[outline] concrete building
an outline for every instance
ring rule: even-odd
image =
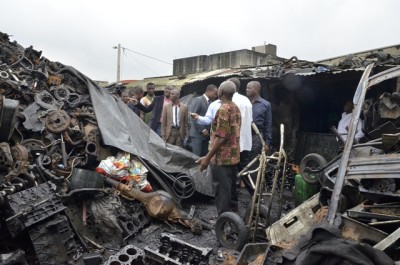
[[[199,73],[221,69],[234,68],[253,67],[261,65],[266,65],[271,64],[280,63],[284,60],[276,56],[277,46],[272,44],[265,44],[260,46],[252,47],[252,50],[245,49],[227,52],[208,55],[201,55],[190,57],[177,59],[173,61],[173,76],[183,76],[194,73]]]

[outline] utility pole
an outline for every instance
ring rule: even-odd
[[[118,44],[118,46],[115,46],[112,48],[117,49],[117,76],[116,80],[117,86],[120,81],[120,64],[121,48],[121,44]]]

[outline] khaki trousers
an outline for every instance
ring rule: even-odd
[[[177,146],[182,147],[183,141],[180,134],[180,130],[181,129],[172,127],[171,130],[170,134],[167,140],[166,141],[167,143],[172,144]]]

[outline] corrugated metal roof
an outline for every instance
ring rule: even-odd
[[[132,83],[127,85],[127,87],[131,87],[139,85],[145,88],[146,84],[150,82],[154,83],[156,87],[156,90],[160,91],[164,89],[164,87],[168,85],[172,85],[180,89],[184,85],[206,80],[210,78],[215,77],[227,78],[231,76],[249,76],[258,77],[273,78],[270,76],[262,76],[268,69],[268,67],[253,67],[255,68],[231,69],[221,69],[200,73],[189,74],[183,78],[175,76],[169,76],[149,78]],[[349,69],[318,72],[311,68],[303,69],[295,69],[290,71],[295,73],[295,75],[300,76],[329,75],[334,75],[339,74],[345,72],[355,72],[364,71],[365,67],[360,67],[358,68],[353,68]]]
[[[219,69],[207,72],[190,74],[183,78],[175,76],[156,77],[152,78],[147,78],[127,85],[127,87],[132,87],[138,85],[145,87],[147,83],[151,82],[155,84],[157,90],[163,90],[166,85],[172,85],[180,89],[183,85],[196,82],[205,80],[212,77],[227,77],[240,74],[242,71],[242,69]]]

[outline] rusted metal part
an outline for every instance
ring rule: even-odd
[[[351,239],[361,243],[375,244],[387,237],[387,233],[382,232],[382,231],[364,224],[346,216],[342,214],[341,236],[344,238]]]
[[[104,265],[125,264],[146,264],[145,259],[145,254],[143,250],[132,245],[128,245],[124,247],[124,248],[114,255],[110,256],[107,261],[103,263]]]
[[[316,224],[321,223],[325,221],[328,214],[328,206],[323,206],[317,211],[313,217],[313,224]]]
[[[195,234],[201,234],[202,230],[202,226],[200,221],[196,219],[190,219],[186,218],[187,214],[184,214],[182,210],[178,209],[177,205],[175,204],[170,195],[166,192],[161,190],[156,192],[145,193],[132,187],[128,185],[123,184],[115,180],[106,177],[106,183],[113,186],[117,190],[123,195],[128,198],[138,200],[143,203],[146,208],[148,214],[152,217],[160,220],[164,220],[169,221],[175,223],[179,223],[187,227],[190,227],[192,232]]]
[[[259,137],[260,137],[262,145],[262,150],[261,154],[259,158],[259,167],[255,170],[258,170],[256,183],[254,191],[254,196],[253,194],[249,218],[248,217],[247,224],[249,228],[253,223],[253,215],[255,212],[254,225],[254,229],[252,233],[252,240],[254,243],[256,235],[259,216],[259,209],[261,201],[261,196],[263,185],[265,182],[266,160],[265,147],[264,149],[265,144],[264,140],[255,124],[256,123],[252,123],[252,128]],[[267,218],[269,220],[269,212]],[[250,175],[247,176],[251,179]]]
[[[241,252],[239,257],[236,263],[233,264],[240,265],[260,265],[265,264],[265,258],[267,249],[270,245],[267,243],[248,243],[250,244],[246,244]]]
[[[274,172],[272,191],[267,204],[267,212],[264,217],[266,226],[269,225],[273,198],[274,198],[278,183],[278,177],[282,169],[286,171],[286,158],[286,154],[283,148],[284,140],[284,127],[282,123],[280,127],[281,139],[279,152],[275,152],[272,156],[266,156],[264,147],[265,143],[257,127],[253,122],[252,128],[260,138],[262,143],[262,149],[261,154],[252,161],[238,175],[248,175],[253,172],[257,172],[257,178],[253,197],[248,220],[247,221],[247,226],[252,232],[252,241],[254,244],[258,231],[259,219],[261,218],[260,213],[262,191],[265,187],[266,180],[265,175],[267,163],[275,159],[277,162],[276,168]],[[283,173],[282,183],[279,196],[282,197],[284,183],[287,172]],[[259,160],[259,167],[251,171],[247,171],[249,167]],[[278,214],[280,215],[282,205],[279,203],[278,210]],[[252,183],[252,179],[249,176],[249,178]]]
[[[379,204],[367,205],[363,205],[364,209],[368,210],[373,213],[388,215],[399,216],[400,218],[400,204],[398,203],[387,203],[383,204]]]
[[[286,216],[269,227],[266,231],[269,241],[272,245],[287,249],[292,248],[299,238],[306,233],[312,226],[326,221],[326,217],[328,213],[329,206],[320,207],[318,201],[318,194],[313,197],[292,211]],[[382,232],[382,231],[364,224],[355,220],[345,215],[340,215],[340,223],[341,235],[342,237],[358,241],[364,243],[375,244],[387,237],[387,233]],[[359,205],[357,209],[361,209],[363,207]]]
[[[212,249],[210,248],[203,248],[192,245],[184,241],[177,238],[173,235],[162,232],[159,247],[157,250],[152,249],[148,247],[145,247],[144,250],[146,254],[146,261],[152,264],[154,261],[158,264],[173,264],[177,265],[192,264],[204,265],[209,264],[209,257],[211,253]]]
[[[82,138],[76,141],[73,141],[67,131],[63,133],[63,135],[65,142],[74,146],[81,144],[85,142],[86,141]]]
[[[29,155],[28,151],[26,147],[20,144],[19,144],[11,147],[11,152],[12,156],[15,161],[28,161],[29,159]]]
[[[59,76],[53,75],[51,75],[49,76],[47,81],[49,85],[53,86],[57,86],[61,85],[62,81],[62,78]]]
[[[16,161],[14,164],[14,166],[13,170],[8,173],[4,178],[6,181],[11,182],[16,178],[20,176],[20,175],[24,175],[29,177],[29,179],[34,179],[30,174],[28,171],[28,167],[30,164],[29,162],[25,161]],[[34,184],[32,183],[31,183],[29,184]]]
[[[47,114],[45,122],[46,126],[46,128],[49,132],[56,133],[61,133],[65,132],[68,128],[70,123],[70,116],[63,110],[53,110]]]

